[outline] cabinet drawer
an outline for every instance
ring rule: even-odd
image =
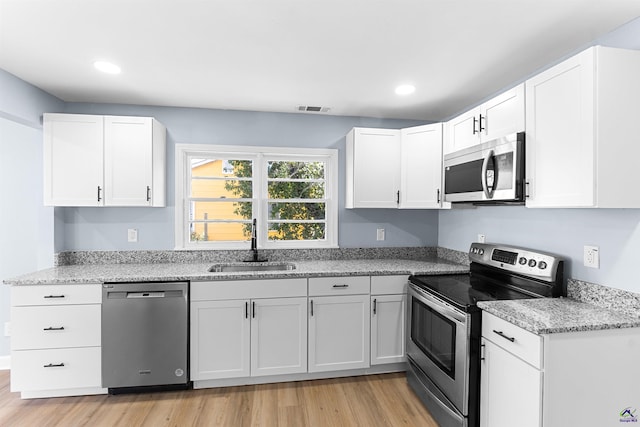
[[[56,284],[54,285],[25,285],[13,286],[11,289],[11,302],[12,306],[29,306],[87,304],[101,304],[101,284]]]
[[[331,277],[309,278],[309,296],[339,295],[370,294],[370,283],[371,281],[369,276],[358,276],[354,277]]]
[[[101,347],[88,347],[86,348],[78,348],[43,350],[28,350],[12,351],[11,356],[12,367],[11,372],[11,391],[32,391],[97,387],[101,387]]]
[[[93,305],[53,306],[46,306],[42,307],[36,306],[12,307],[11,311],[12,331],[11,345],[13,350],[41,349],[58,348],[101,346],[101,307],[98,303]]]
[[[190,290],[190,297],[191,301],[223,300],[232,299],[270,298],[287,297],[307,297],[306,291],[307,279],[301,278],[294,279],[235,280],[225,281],[214,281],[192,282]]]
[[[371,276],[371,295],[381,295],[402,294],[407,292],[408,276],[404,275],[395,275],[391,276]]]
[[[486,339],[492,342],[537,368],[542,368],[542,337],[525,330],[509,322],[499,318],[487,312],[483,312],[482,325],[482,336]]]

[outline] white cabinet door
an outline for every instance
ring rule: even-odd
[[[116,206],[147,206],[151,204],[152,177],[152,123],[153,119],[141,117],[123,117],[105,116],[105,205]]]
[[[442,192],[442,123],[401,129],[401,157],[400,208],[441,208]]]
[[[353,128],[346,137],[346,208],[396,208],[398,205],[400,173],[400,131],[391,129]]]
[[[479,136],[479,125],[478,120],[480,113],[480,108],[475,108],[458,116],[446,123],[447,133],[444,145],[444,154],[448,154],[480,143]]]
[[[309,297],[309,372],[335,371],[349,369],[366,368],[370,366],[370,320],[369,316],[370,300],[370,295],[350,295],[346,296]]]
[[[371,296],[372,311],[371,324],[371,365],[390,363],[403,362],[406,360],[405,353],[405,324],[406,302],[406,295],[402,294],[400,295],[383,295]]]
[[[291,298],[259,299],[251,301],[252,308],[251,343],[251,375],[256,376],[301,373],[307,372],[307,297],[303,298]]]
[[[539,74],[526,82],[526,170],[529,196],[526,203],[527,207],[589,207],[594,205],[594,61],[593,50],[588,50],[552,68]]]
[[[103,116],[60,114],[45,114],[43,122],[44,144],[44,204],[50,206],[99,206],[104,204],[103,183]]]
[[[481,142],[485,142],[511,134],[525,130],[525,84],[520,84],[514,88],[505,92],[482,105],[481,110],[480,134]]]
[[[510,427],[516,425],[523,427],[541,427],[542,403],[542,372],[510,353],[489,341],[483,338],[482,341],[484,357],[482,361],[481,374],[481,384],[480,423],[481,427]]]
[[[238,377],[245,377],[250,375],[250,333],[249,300],[226,300],[224,301],[199,301],[191,303],[191,353],[190,357],[191,365],[191,380],[201,380]]]

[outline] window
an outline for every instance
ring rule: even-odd
[[[337,246],[337,150],[192,145],[178,144],[176,148],[176,248],[202,249],[206,248],[237,249],[250,247],[252,219],[256,218],[258,226],[258,240],[260,248],[305,248]]]

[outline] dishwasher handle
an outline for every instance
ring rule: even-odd
[[[126,298],[164,298],[165,296],[165,292],[163,291],[142,291],[138,292],[127,292],[126,294]]]

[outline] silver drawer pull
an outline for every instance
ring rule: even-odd
[[[45,299],[58,298],[65,298],[65,295],[45,295],[44,297]]]
[[[515,338],[513,337],[506,336],[502,331],[493,330],[493,332],[502,337],[510,341],[511,342],[515,342]]]
[[[46,368],[63,367],[65,366],[64,363],[54,364],[50,363],[42,367]]]
[[[337,285],[333,285],[333,288],[347,288],[350,286],[347,284],[339,284],[341,285],[335,284]]]
[[[49,327],[42,329],[45,331],[60,331],[66,329],[62,326],[60,327]]]

